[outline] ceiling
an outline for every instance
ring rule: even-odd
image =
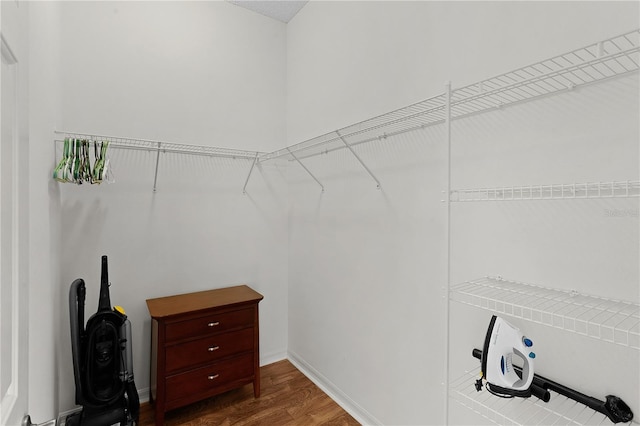
[[[226,0],[230,3],[253,11],[263,15],[277,20],[282,22],[287,23],[304,7],[308,0],[303,1],[293,0]]]

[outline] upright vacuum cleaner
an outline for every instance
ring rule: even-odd
[[[69,304],[73,365],[76,391],[75,396],[76,404],[81,405],[83,410],[66,418],[66,426],[90,426],[137,425],[139,409],[139,399],[134,380],[133,369],[131,333],[131,325],[122,308],[118,306],[111,308],[108,274],[107,256],[102,256],[101,280],[98,310],[88,320],[85,328],[84,317],[85,296],[86,292],[84,279],[77,279],[70,285]]]

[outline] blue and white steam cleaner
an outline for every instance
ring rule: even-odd
[[[606,400],[602,401],[542,376],[534,372],[534,362],[536,355],[533,351],[533,341],[522,334],[520,330],[494,314],[490,321],[482,350],[473,349],[472,355],[481,361],[481,378],[476,381],[475,385],[476,391],[481,391],[484,382],[486,388],[491,394],[505,398],[519,397],[524,398],[535,396],[546,402],[550,401],[552,391],[571,399],[607,416],[613,423],[630,422],[633,418],[633,413],[628,405],[620,398],[614,395],[607,395]]]

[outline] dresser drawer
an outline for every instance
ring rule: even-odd
[[[193,366],[212,362],[231,355],[252,350],[254,345],[254,328],[246,328],[241,330],[225,333],[217,334],[204,338],[166,347],[166,371],[170,373]]]
[[[166,378],[166,399],[167,403],[182,398],[186,395],[194,395],[209,392],[215,392],[216,388],[225,387],[234,382],[253,377],[254,373],[254,361],[253,354],[249,353],[183,373],[170,376]]]
[[[166,342],[173,341],[194,337],[199,337],[227,331],[234,329],[245,327],[253,327],[255,320],[255,308],[247,308],[228,312],[208,314],[194,319],[183,321],[168,323],[166,326]]]

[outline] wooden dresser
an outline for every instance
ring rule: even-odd
[[[155,423],[159,426],[164,424],[165,412],[253,382],[254,397],[260,396],[258,304],[264,297],[245,285],[146,300],[152,320],[151,335],[151,371],[150,396],[155,408]]]

